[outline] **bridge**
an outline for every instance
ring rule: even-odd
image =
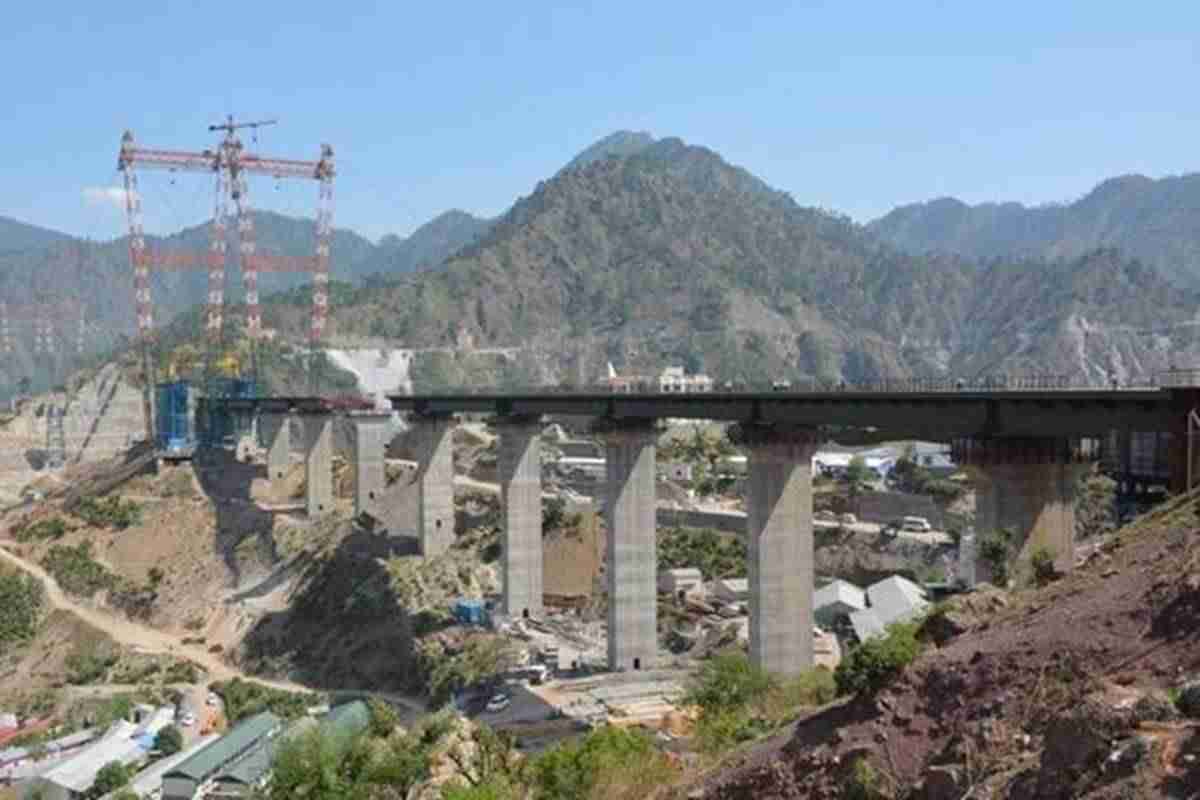
[[[442,554],[454,541],[453,427],[458,413],[488,415],[501,436],[498,468],[503,510],[503,613],[538,618],[543,612],[540,433],[545,415],[591,419],[592,430],[605,441],[609,666],[617,670],[652,668],[657,658],[655,450],[660,419],[720,420],[731,424],[730,437],[748,455],[747,521],[750,597],[750,653],[754,662],[775,673],[795,674],[813,663],[812,620],[813,567],[811,457],[828,440],[848,444],[911,439],[951,442],[954,460],[972,473],[977,493],[976,524],[980,534],[1005,529],[1015,534],[1013,567],[1026,570],[1033,552],[1046,547],[1061,571],[1073,569],[1075,492],[1079,477],[1101,458],[1102,445],[1126,447],[1138,436],[1162,441],[1173,489],[1186,489],[1200,469],[1191,441],[1193,427],[1200,428],[1200,388],[1178,381],[1148,388],[1045,388],[917,387],[911,390],[849,388],[830,391],[717,392],[693,394],[574,392],[465,393],[390,397],[393,410],[408,413],[417,441],[417,537],[422,555]],[[374,507],[384,495],[383,452],[389,430],[387,413],[359,413],[316,398],[262,398],[219,401],[237,414],[256,414],[268,444],[271,481],[281,479],[289,454],[292,422],[302,422],[308,478],[308,512],[316,516],[331,508],[331,423],[334,413],[345,412],[353,427],[356,512]],[[992,577],[986,564],[977,565],[980,581]]]

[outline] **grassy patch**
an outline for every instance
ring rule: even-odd
[[[9,645],[30,640],[36,635],[45,609],[45,592],[41,581],[22,572],[1,569],[0,574],[0,652],[6,651]]]
[[[142,515],[142,506],[132,501],[125,501],[116,495],[100,499],[89,497],[83,498],[72,513],[92,527],[123,530],[140,523]]]
[[[90,597],[98,591],[115,588],[118,584],[118,577],[92,558],[92,543],[88,540],[74,546],[58,545],[52,546],[42,560],[41,565],[67,593],[81,597]]]
[[[834,674],[838,694],[875,693],[887,685],[899,675],[905,667],[915,659],[921,648],[918,633],[922,626],[921,622],[891,624],[884,635],[871,638],[855,647],[839,664]]]
[[[738,537],[721,535],[716,531],[705,529],[670,529],[658,537],[658,570],[663,570],[686,567],[697,567],[706,580],[745,577],[747,573],[747,552],[745,543]]]
[[[24,543],[38,541],[57,540],[63,537],[68,530],[66,522],[60,517],[56,516],[39,520],[35,522],[23,522],[13,527],[11,531],[13,537],[16,541]]]
[[[318,695],[311,693],[290,692],[235,678],[228,681],[212,683],[209,688],[222,698],[226,716],[231,724],[265,710],[271,712],[284,719],[293,719],[304,715],[309,706],[317,704],[320,699]]]

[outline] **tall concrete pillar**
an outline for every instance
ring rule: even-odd
[[[1007,531],[1016,538],[1010,542],[1009,573],[1015,578],[1028,571],[1032,554],[1043,547],[1049,550],[1059,571],[1065,572],[1074,568],[1075,548],[1075,505],[1078,483],[1091,467],[1091,461],[1097,454],[1094,440],[1073,440],[1047,437],[1041,438],[969,439],[955,443],[954,460],[969,470],[975,483],[976,495],[975,530],[980,540],[996,532]],[[977,581],[995,582],[992,564],[979,557],[976,564]]]
[[[655,467],[657,428],[649,424],[610,425],[604,432],[606,444],[607,495],[605,513],[608,532],[607,546],[608,664],[611,670],[647,669],[653,666],[657,658],[656,475]]]
[[[541,618],[543,610],[543,562],[540,436],[541,427],[537,417],[502,420],[497,424],[500,432],[498,467],[502,493],[503,515],[502,545],[503,611],[510,616]]]
[[[355,414],[349,418],[353,432],[353,452],[351,460],[355,490],[355,501],[354,512],[356,516],[373,507],[382,496],[386,486],[385,463],[385,450],[390,429],[391,416],[384,414]]]
[[[290,466],[292,416],[288,414],[263,414],[260,423],[263,439],[268,449],[267,460],[268,475],[272,493],[278,495],[283,491],[285,477]]]
[[[730,438],[748,450],[747,513],[748,583],[750,601],[749,650],[751,662],[769,672],[790,677],[814,666],[812,597],[814,589],[811,461],[820,441],[815,431],[808,429],[746,424],[731,429]]]
[[[452,436],[455,420],[449,416],[418,416],[414,420],[418,443],[418,536],[421,555],[428,557],[443,553],[453,544],[455,535],[454,479]]]
[[[332,471],[332,417],[326,413],[313,413],[303,415],[306,475],[306,502],[307,512],[310,518],[315,518],[331,512],[334,506]]]

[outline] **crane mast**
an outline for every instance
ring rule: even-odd
[[[313,274],[313,307],[310,334],[310,385],[316,394],[315,358],[327,319],[330,245],[332,225],[334,163],[332,146],[321,144],[319,159],[312,161],[275,158],[246,151],[237,131],[277,124],[275,119],[237,123],[231,114],[224,122],[208,126],[208,131],[225,133],[216,148],[193,152],[138,147],[130,130],[122,135],[117,169],[123,173],[138,332],[145,382],[143,401],[148,438],[153,439],[151,392],[154,384],[150,350],[153,337],[153,312],[150,287],[150,270],[204,269],[209,277],[206,310],[207,356],[205,362],[206,384],[211,382],[220,357],[224,324],[227,223],[232,205],[237,234],[237,258],[242,271],[246,310],[245,333],[250,345],[252,380],[258,385],[258,349],[262,334],[258,277],[260,272],[293,272]],[[206,254],[153,252],[146,246],[138,181],[139,168],[212,174],[215,181],[215,202]],[[315,180],[319,183],[315,254],[311,257],[266,256],[258,253],[249,197],[249,175]]]

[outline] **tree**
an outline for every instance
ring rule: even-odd
[[[856,497],[864,486],[870,482],[872,476],[870,468],[866,464],[865,460],[860,455],[855,455],[849,462],[846,473],[846,478],[848,483],[849,493],[851,497]]]
[[[168,725],[160,730],[155,738],[154,744],[154,748],[160,751],[165,756],[173,755],[181,750],[183,745],[183,735],[179,728],[173,725]]]
[[[131,776],[131,769],[119,761],[113,761],[102,766],[96,774],[92,787],[88,793],[89,797],[95,799],[116,791],[129,783]]]

